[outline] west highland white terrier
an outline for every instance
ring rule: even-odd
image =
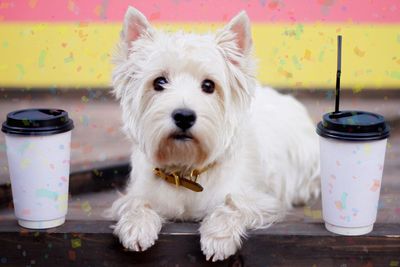
[[[240,13],[215,34],[200,35],[180,32],[170,33],[154,29],[143,14],[130,6],[126,13],[120,42],[114,59],[115,67],[113,74],[114,93],[121,103],[123,114],[123,130],[132,142],[132,170],[125,194],[115,201],[108,214],[118,220],[114,228],[114,234],[118,236],[124,247],[136,251],[144,251],[155,243],[164,221],[178,219],[200,221],[201,248],[207,259],[222,260],[234,254],[240,247],[247,230],[266,227],[281,219],[292,205],[304,203],[319,194],[319,150],[315,128],[304,106],[290,96],[280,94],[272,89],[259,86],[255,78],[255,62],[251,55],[252,42],[249,18],[244,11]]]

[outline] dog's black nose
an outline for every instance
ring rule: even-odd
[[[196,115],[194,111],[189,109],[177,109],[172,112],[172,117],[177,127],[178,127],[184,131],[192,127],[194,124],[196,120]]]

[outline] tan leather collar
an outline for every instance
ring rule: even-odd
[[[203,187],[198,183],[197,182],[198,177],[203,173],[211,168],[216,164],[211,164],[200,170],[196,169],[192,169],[189,174],[180,172],[179,171],[167,172],[158,168],[154,168],[153,171],[155,175],[161,178],[167,182],[176,185],[176,187],[182,186],[186,188],[196,192],[200,192],[203,191]]]

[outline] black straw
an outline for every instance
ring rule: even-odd
[[[337,37],[338,46],[337,51],[337,66],[336,85],[336,92],[335,109],[335,113],[339,112],[340,91],[340,86],[341,68],[341,59],[342,37],[343,36],[339,35]]]

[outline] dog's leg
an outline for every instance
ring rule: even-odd
[[[241,248],[241,241],[242,237],[246,237],[246,229],[266,228],[283,217],[284,213],[281,202],[277,199],[267,194],[253,194],[248,196],[240,195],[228,194],[225,199],[225,203],[217,207],[212,213],[205,217],[199,229],[201,237],[201,248],[207,260],[212,259],[212,261],[223,260],[236,253],[237,249]]]
[[[125,195],[116,200],[108,213],[111,216],[118,219],[117,223],[114,227],[114,234],[119,237],[119,239],[125,248],[136,251],[143,251],[154,245],[155,241],[158,237],[158,234],[161,229],[164,219],[155,211],[151,207],[146,201],[138,198],[133,198],[128,195]]]

